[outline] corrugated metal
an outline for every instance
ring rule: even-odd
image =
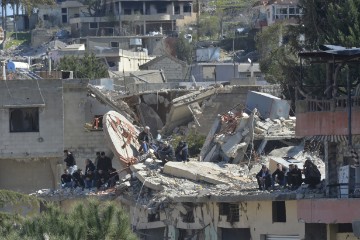
[[[299,236],[297,235],[267,235],[266,238],[266,240],[300,240]]]
[[[317,135],[315,136],[308,137],[305,139],[309,140],[320,141],[337,142],[347,142],[347,136],[343,135]]]

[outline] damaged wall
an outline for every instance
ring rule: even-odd
[[[143,229],[162,228],[169,224],[169,235],[170,239],[177,239],[182,229],[195,230],[204,232],[205,238],[198,239],[217,240],[227,240],[221,238],[221,234],[218,234],[218,230],[225,229],[250,229],[252,240],[261,240],[263,235],[271,233],[281,235],[298,235],[300,239],[304,239],[305,231],[305,224],[297,222],[297,201],[285,201],[286,211],[286,222],[273,222],[272,201],[251,201],[236,203],[232,214],[234,221],[229,220],[229,217],[221,209],[223,203],[217,203],[213,202],[205,203],[178,203],[171,204],[160,210],[158,220],[151,222],[148,221],[149,214],[156,213],[157,209],[144,209],[140,207],[132,207],[131,212],[133,217],[132,224],[136,226],[136,229]],[[193,218],[186,218],[185,216],[193,215]]]

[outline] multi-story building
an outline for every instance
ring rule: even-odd
[[[354,166],[358,160],[357,153],[360,149],[360,109],[359,84],[356,85],[356,80],[349,77],[349,71],[356,70],[359,62],[359,49],[347,49],[339,47],[334,50],[330,47],[327,51],[305,52],[299,54],[304,71],[310,67],[309,61],[327,66],[323,70],[323,79],[319,78],[309,83],[305,77],[298,83],[296,107],[296,134],[318,142],[324,145],[326,170],[326,197],[319,199],[306,199],[298,201],[298,217],[316,232],[327,231],[328,239],[340,239],[342,232],[360,228],[356,223],[360,218],[360,214],[356,206],[360,204],[359,194],[360,180],[359,167]],[[321,68],[318,68],[319,76],[321,76]]]

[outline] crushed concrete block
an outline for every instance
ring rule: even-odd
[[[130,170],[133,172],[136,172],[144,170],[147,168],[145,164],[143,163],[138,163],[130,166]]]
[[[254,133],[259,134],[264,134],[265,132],[266,131],[256,126],[254,128]]]
[[[185,215],[185,213],[186,215],[188,211],[187,210],[182,204],[177,204],[175,207],[179,212]]]
[[[162,185],[160,180],[153,178],[147,178],[148,174],[146,171],[137,171],[139,172],[135,172],[135,174],[136,178],[144,184],[144,186],[145,186],[151,189],[158,191],[160,191],[164,189]]]

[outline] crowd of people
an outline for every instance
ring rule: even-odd
[[[305,162],[302,170],[295,164],[289,164],[289,168],[285,169],[280,163],[277,164],[277,168],[272,174],[265,164],[256,176],[258,184],[260,190],[266,190],[273,189],[276,183],[283,188],[287,187],[292,190],[298,189],[303,183],[308,184],[309,188],[315,188],[317,184],[319,184],[321,180],[321,174],[318,168],[309,158]]]
[[[74,188],[79,187],[83,189],[89,189],[96,188],[99,190],[104,190],[115,186],[117,181],[119,181],[119,176],[115,168],[113,168],[111,159],[105,155],[105,152],[97,152],[94,164],[90,159],[85,159],[85,173],[81,169],[77,167],[75,159],[72,153],[68,150],[64,150],[64,161],[66,164],[66,168],[61,176],[61,182],[63,188]]]
[[[180,141],[177,146],[175,150],[171,144],[167,141],[162,141],[160,137],[158,137],[154,140],[150,131],[150,129],[147,125],[143,130],[138,136],[138,140],[140,145],[139,153],[142,154],[148,153],[149,149],[153,149],[156,157],[161,160],[163,165],[170,161],[180,161],[185,162],[189,161],[188,146],[185,141]]]

